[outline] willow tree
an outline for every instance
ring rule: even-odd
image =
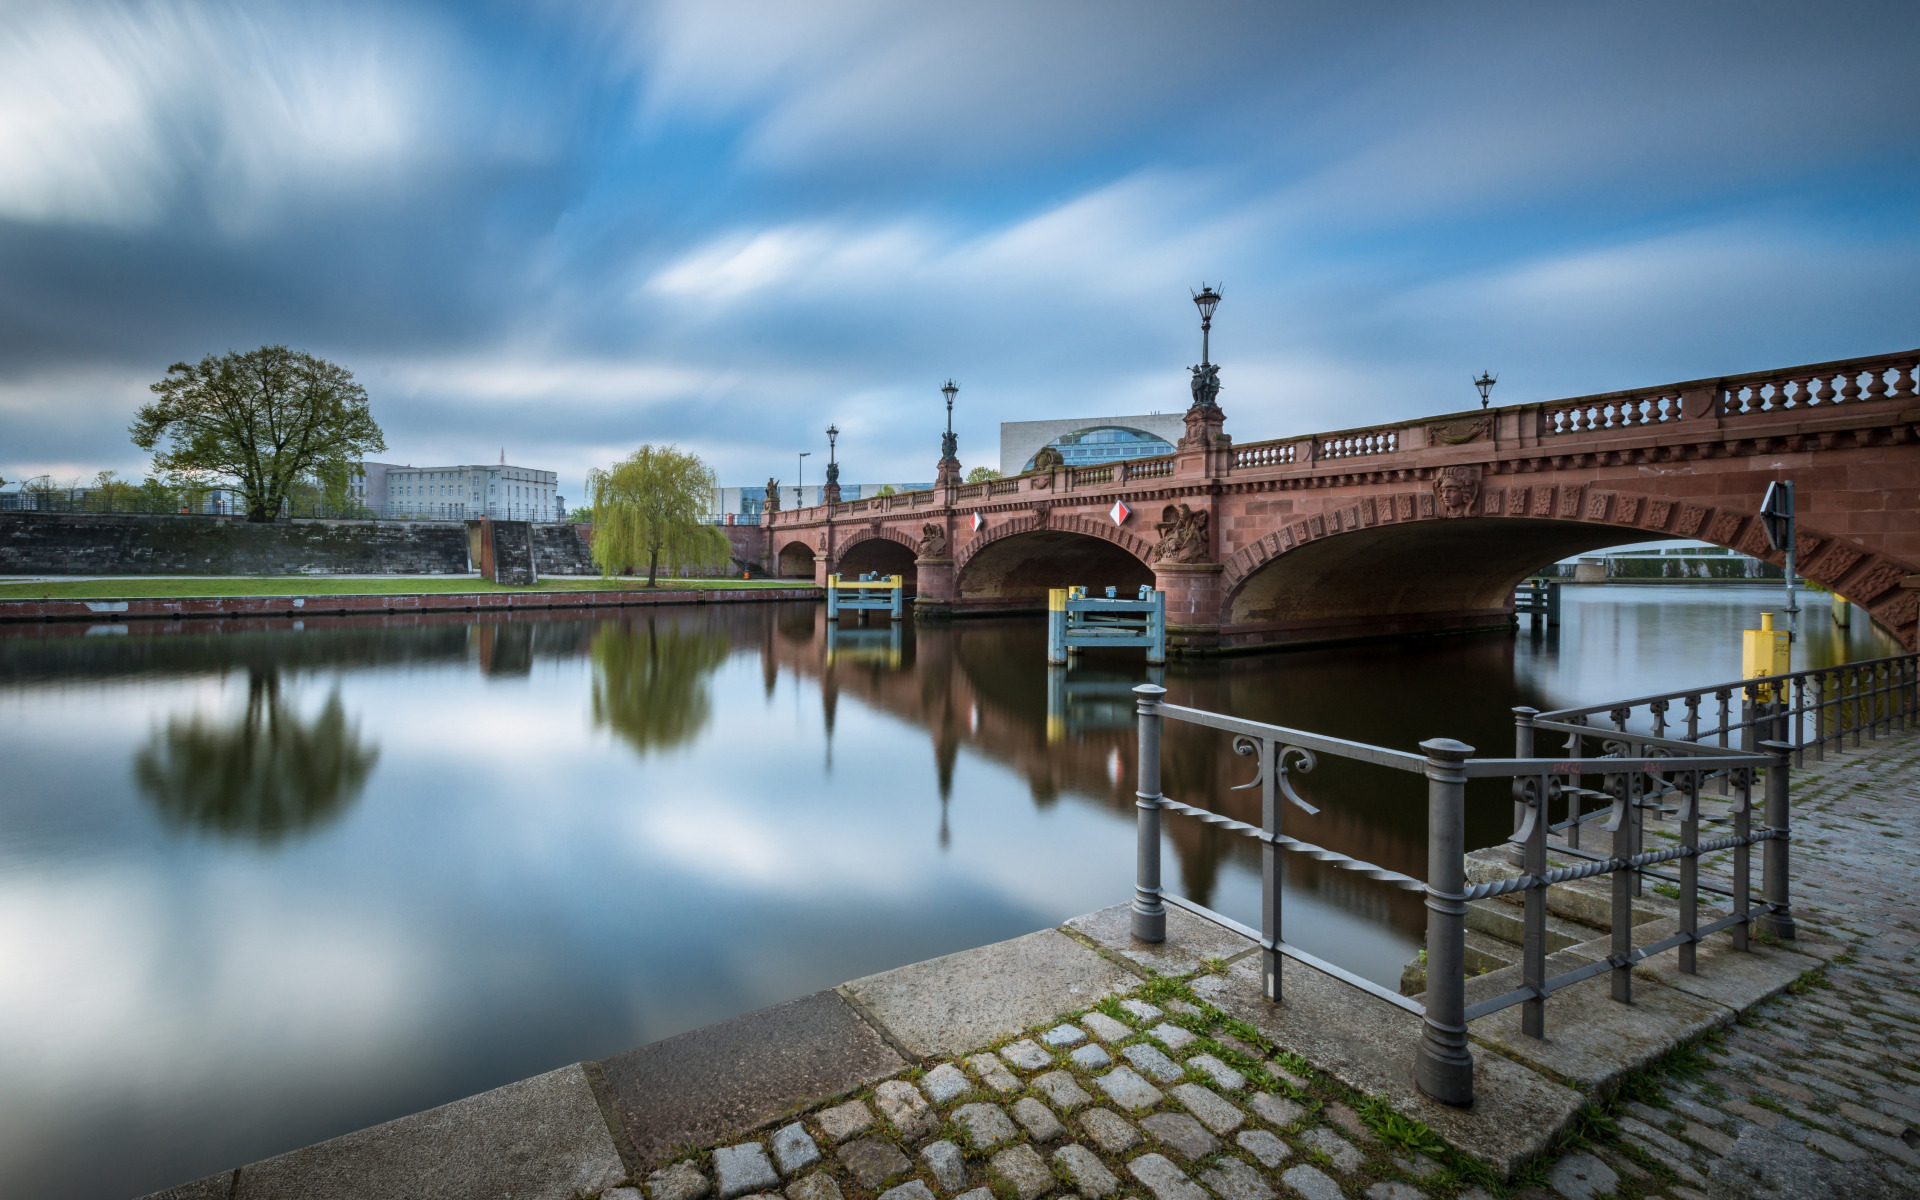
[[[311,478],[343,493],[351,468],[369,452],[386,449],[383,435],[370,414],[367,394],[346,369],[307,353],[280,346],[263,346],[257,350],[172,364],[165,378],[149,387],[158,399],[142,407],[129,431],[136,446],[153,451],[155,471],[231,480],[242,496],[249,522],[274,520],[298,482]]]
[[[726,561],[732,549],[727,537],[708,522],[715,485],[715,474],[698,456],[682,452],[673,446],[643,445],[632,455],[605,471],[590,471],[587,482],[593,509],[592,556],[605,577],[645,565],[648,587],[657,587],[658,568]]]

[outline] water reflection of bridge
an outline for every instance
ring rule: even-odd
[[[978,622],[917,626],[906,635],[897,665],[884,665],[876,654],[850,658],[838,649],[856,629],[830,627],[821,611],[787,612],[766,623],[760,649],[769,687],[781,671],[818,681],[830,733],[841,694],[928,731],[944,813],[961,748],[1009,766],[1025,780],[1035,805],[1046,809],[1067,796],[1097,804],[1131,820],[1136,782],[1136,740],[1131,687],[1148,679],[1139,662],[1091,660],[1086,670],[1048,672],[1044,666],[1044,628],[1039,622]],[[1331,766],[1304,788],[1341,796],[1314,817],[1299,816],[1294,833],[1345,853],[1415,873],[1424,871],[1424,799],[1419,790],[1388,779],[1355,781]],[[1167,739],[1164,770],[1169,792],[1249,822],[1260,820],[1258,794],[1229,790],[1252,771],[1225,740],[1197,730]],[[1423,925],[1417,900],[1302,858],[1289,861],[1291,886],[1316,892],[1330,905],[1403,930],[1416,931]],[[1250,871],[1259,871],[1257,852],[1244,840],[1186,819],[1167,825],[1188,894],[1205,904],[1218,887],[1221,867],[1235,857]],[[1257,684],[1251,671],[1214,662],[1152,669],[1179,702],[1206,706],[1244,702]],[[1510,680],[1511,644],[1501,659]]]

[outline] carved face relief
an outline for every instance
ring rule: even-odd
[[[1477,466],[1450,466],[1442,469],[1434,480],[1434,491],[1442,517],[1461,517],[1469,514],[1479,496],[1481,484],[1481,468]]]

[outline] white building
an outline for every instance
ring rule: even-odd
[[[459,520],[485,518],[549,522],[565,520],[564,498],[557,493],[557,473],[503,464],[421,467],[368,462],[354,482],[356,499],[371,511],[390,518]]]

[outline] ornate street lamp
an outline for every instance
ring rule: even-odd
[[[1202,363],[1192,368],[1191,388],[1193,397],[1193,409],[1205,412],[1218,409],[1216,398],[1221,388],[1218,367],[1210,363],[1210,332],[1211,318],[1222,297],[1213,287],[1203,284],[1202,290],[1191,295],[1202,317],[1203,347]]]
[[[1202,365],[1209,364],[1209,341],[1211,317],[1222,297],[1221,293],[1204,284],[1201,291],[1193,294],[1193,299],[1202,317],[1203,345]]]
[[[827,468],[826,483],[822,500],[827,503],[837,503],[839,499],[839,475],[836,454],[838,428],[830,424],[826,431],[830,444],[830,460]]]
[[[947,421],[942,443],[942,462],[957,461],[957,440],[951,425],[951,416],[955,397],[959,389],[950,378],[940,389],[945,398]]]
[[[1472,381],[1478,390],[1482,401],[1483,409],[1488,408],[1491,388],[1497,383],[1498,378],[1483,370],[1480,377]]]
[[[799,452],[798,457],[796,496],[796,509],[803,506],[804,464],[804,458],[810,456],[810,452]]]

